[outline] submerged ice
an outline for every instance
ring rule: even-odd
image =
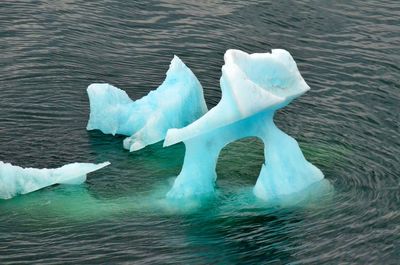
[[[175,56],[171,62],[169,69],[166,74],[166,79],[156,90],[152,91],[146,96],[135,101],[131,100],[126,92],[108,84],[92,84],[87,88],[90,104],[90,116],[87,127],[88,130],[98,129],[107,134],[120,134],[128,136],[124,141],[124,148],[133,151],[141,149],[148,145],[158,142],[164,139],[168,128],[180,128],[189,124],[203,115],[207,110],[203,95],[203,91],[200,83],[190,69],[176,56]]]
[[[195,196],[213,192],[216,178],[216,163],[220,152],[223,147],[231,142],[245,137],[254,136],[259,137],[264,143],[264,152],[265,160],[253,191],[257,197],[267,200],[299,192],[314,183],[323,179],[323,175],[321,171],[305,159],[295,139],[289,136],[275,126],[273,119],[276,110],[284,107],[297,97],[308,91],[309,87],[301,76],[296,64],[289,52],[277,48],[270,53],[248,54],[238,50],[228,50],[224,57],[225,63],[222,69],[222,75],[220,82],[222,93],[221,101],[213,108],[200,118],[184,128],[176,128],[168,130],[163,146],[168,146],[183,141],[186,147],[183,167],[166,197],[173,198],[179,198]]]
[[[75,185],[80,184],[86,181],[86,175],[91,172],[98,170],[110,164],[109,162],[99,163],[101,164],[83,163],[73,163],[65,165],[59,168],[52,169],[42,168],[44,169],[30,168],[24,168],[0,161],[0,199],[9,199],[17,195],[29,193],[55,184],[68,184]]]

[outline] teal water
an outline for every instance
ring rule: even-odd
[[[90,175],[86,184],[81,186],[53,186],[31,194],[0,202],[0,264],[344,264],[398,264],[400,244],[400,106],[399,101],[400,63],[400,4],[396,1],[188,1],[150,1],[143,3],[103,0],[94,2],[77,0],[59,1],[6,1],[0,2],[0,160],[26,167],[56,167],[71,162],[94,162],[111,161],[112,165]],[[125,90],[135,100],[161,84],[173,54],[178,55],[196,74],[203,86],[208,107],[214,106],[220,99],[219,80],[224,51],[233,47],[248,52],[265,52],[272,48],[285,48],[291,53],[312,90],[275,115],[278,126],[298,140],[307,158],[322,170],[330,184],[321,184],[291,198],[269,203],[257,200],[251,193],[263,161],[263,144],[255,138],[246,139],[227,145],[219,158],[216,196],[182,203],[166,201],[164,197],[183,164],[184,146],[180,144],[164,149],[161,142],[131,154],[122,148],[122,138],[85,130],[89,108],[85,87],[94,82],[108,82]]]

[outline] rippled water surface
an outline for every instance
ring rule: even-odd
[[[112,166],[90,175],[87,184],[78,187],[56,186],[0,203],[0,264],[100,264],[132,263],[139,264],[345,264],[398,264],[400,257],[400,54],[400,1],[211,1],[148,1],[144,2],[103,0],[21,1],[2,0],[0,8],[0,160],[22,166],[39,167],[56,167],[73,161],[90,162],[112,161]],[[297,138],[307,158],[322,169],[333,188],[327,190],[313,189],[293,203],[268,203],[256,200],[251,193],[263,161],[263,144],[254,138],[229,144],[223,151],[218,163],[217,196],[200,201],[188,201],[182,206],[163,200],[181,166],[185,149],[182,144],[163,149],[161,142],[133,154],[122,149],[122,138],[85,130],[89,109],[86,88],[91,82],[109,82],[125,90],[134,99],[142,97],[161,83],[173,54],[178,55],[197,75],[203,86],[208,107],[214,106],[220,99],[219,79],[224,53],[229,47],[251,52],[266,52],[273,48],[284,48],[291,52],[302,74],[312,90],[275,115],[278,126]]]

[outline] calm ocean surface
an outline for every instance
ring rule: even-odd
[[[110,161],[113,165],[90,175],[87,184],[80,186],[53,186],[31,194],[0,202],[0,264],[333,264],[400,264],[400,1],[198,1],[148,1],[144,2],[103,0],[99,1],[70,0],[54,1],[2,0],[0,6],[0,160],[26,167],[57,167],[70,162],[95,162]],[[130,153],[122,148],[122,138],[85,130],[90,108],[85,88],[92,82],[107,82],[123,89],[134,99],[138,99],[162,83],[173,55],[178,55],[196,74],[203,86],[208,107],[213,107],[220,99],[219,81],[224,51],[229,48],[241,49],[247,52],[267,52],[272,48],[284,48],[291,52],[311,90],[275,115],[278,126],[298,140],[308,160],[318,166],[332,185],[333,189],[299,199],[296,204],[270,204],[256,200],[251,193],[263,161],[263,143],[253,138],[229,144],[218,159],[217,196],[201,202],[189,201],[182,206],[165,201],[164,196],[181,167],[184,153],[183,144],[165,148],[159,143],[138,152]]]

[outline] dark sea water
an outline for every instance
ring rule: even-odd
[[[0,202],[0,264],[321,264],[400,264],[400,1],[151,1],[99,1],[67,0],[53,1],[1,0],[0,5],[0,160],[26,167],[57,167],[70,162],[95,162],[110,161],[113,165],[90,175],[86,184],[79,186],[53,186],[31,194]],[[222,151],[217,168],[217,197],[202,201],[188,201],[180,205],[168,202],[164,197],[181,168],[184,152],[183,144],[165,148],[159,143],[131,154],[122,148],[122,138],[85,130],[90,108],[85,88],[92,82],[107,82],[123,89],[134,99],[138,99],[162,83],[173,55],[178,55],[196,74],[203,86],[208,107],[216,105],[221,95],[219,84],[224,51],[230,47],[250,52],[267,52],[272,48],[285,48],[292,54],[311,90],[275,115],[278,126],[298,140],[307,158],[321,169],[333,188],[316,195],[316,191],[292,204],[273,204],[256,200],[251,193],[263,161],[263,143],[252,138],[230,144]]]

